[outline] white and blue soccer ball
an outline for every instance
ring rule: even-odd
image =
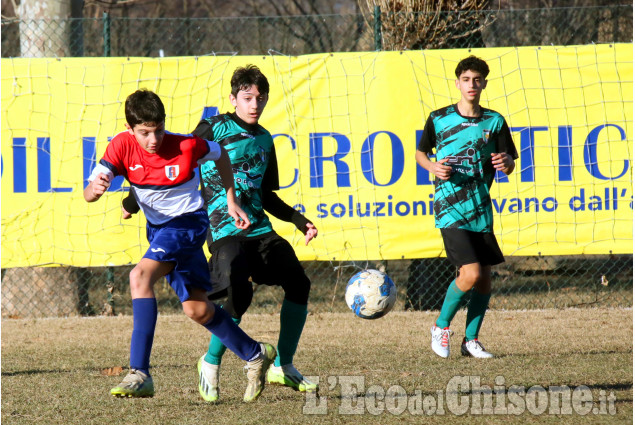
[[[345,299],[348,306],[359,317],[365,319],[376,319],[384,316],[392,309],[396,301],[397,291],[395,284],[387,274],[381,271],[373,269],[368,269],[356,273],[348,282],[345,293]]]

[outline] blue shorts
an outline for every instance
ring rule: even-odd
[[[209,225],[207,213],[202,209],[173,219],[160,225],[147,224],[146,228],[148,241],[150,245],[143,257],[160,262],[167,262],[174,263],[174,268],[165,276],[168,282],[182,302],[189,299],[191,287],[200,288],[205,291],[211,291],[210,276],[206,258],[203,249]]]

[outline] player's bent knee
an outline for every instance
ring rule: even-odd
[[[309,295],[311,287],[311,281],[307,278],[305,279],[298,280],[295,284],[282,286],[285,292],[285,299],[286,299],[297,304],[304,305],[308,304]]]
[[[200,324],[205,324],[212,320],[214,314],[214,310],[210,306],[205,303],[189,303],[185,302],[187,303],[183,303],[183,310],[186,315],[191,319],[196,322]]]
[[[130,289],[132,298],[144,298],[152,295],[152,283],[146,273],[143,269],[139,267],[134,267],[129,274]]]
[[[464,285],[470,288],[474,287],[477,283],[481,280],[482,276],[480,269],[462,269],[460,275],[461,279],[464,283]]]
[[[135,285],[139,285],[139,283],[142,279],[144,274],[142,269],[138,267],[135,267],[130,271],[129,276],[130,284],[131,286]]]
[[[244,315],[251,303],[251,296],[248,300],[242,299],[237,304],[235,298],[232,303],[227,303],[223,308],[234,318],[240,318]]]
[[[252,301],[253,297],[253,292],[250,287],[245,290],[239,290],[229,287],[229,293],[228,298],[223,308],[234,318],[241,318],[245,313],[249,307]]]

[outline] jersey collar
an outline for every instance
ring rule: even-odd
[[[251,132],[255,132],[259,130],[260,126],[259,124],[249,124],[243,121],[235,112],[230,112],[232,113],[229,113],[230,118],[234,121],[241,127]]]

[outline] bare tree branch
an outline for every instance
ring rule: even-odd
[[[490,4],[490,0],[357,0],[361,10],[365,11],[366,20],[369,25],[373,25],[373,13],[377,5],[381,10],[383,48],[387,50],[397,50],[450,47],[466,47],[459,44],[469,42],[473,45],[477,45],[482,42],[480,32],[485,25],[491,22],[492,18],[478,12],[487,9]]]

